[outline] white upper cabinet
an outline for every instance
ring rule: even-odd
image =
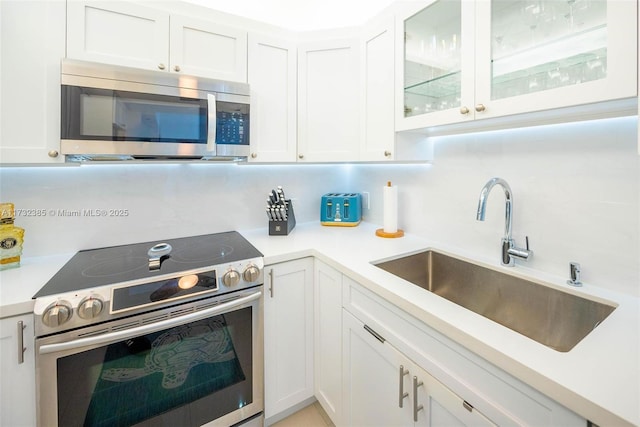
[[[65,51],[65,0],[52,0],[45,2],[23,1],[0,1],[0,27],[2,31],[0,44],[0,164],[47,164],[64,162],[64,156],[59,155],[60,139],[60,61]]]
[[[248,81],[251,91],[251,153],[248,161],[255,162],[295,162],[297,149],[297,49],[294,41],[250,33],[248,47]]]
[[[247,82],[247,32],[242,30],[224,26],[208,21],[182,16],[170,15],[170,62],[172,71],[192,75],[204,76],[218,79]]]
[[[580,0],[559,2],[555,0],[499,1],[479,1],[477,7],[476,104],[486,104],[485,116],[492,117],[632,97],[637,95],[637,11],[637,0],[586,1]],[[479,36],[490,33],[491,39]]]
[[[299,74],[298,89],[298,162],[329,162],[352,161],[358,159],[360,130],[359,72],[360,56],[358,52],[358,38],[328,40],[300,43],[298,53],[298,70]]]
[[[394,144],[395,131],[394,120],[394,42],[395,38],[394,25],[394,16],[386,16],[365,25],[361,39],[362,68],[361,81],[362,88],[361,107],[363,124],[360,153],[360,160],[367,161],[378,161],[393,160],[395,155]]]
[[[475,12],[476,2],[457,0],[433,0],[417,6],[413,2],[397,14],[396,29],[397,33],[396,42],[396,130],[414,129],[469,120],[473,118],[473,114],[460,114],[461,105],[469,105],[473,108],[474,100]]]
[[[637,96],[637,2],[632,0],[571,1],[539,0],[479,0],[475,1],[439,0],[428,2],[421,11],[409,11],[398,18],[397,48],[403,53],[398,61],[396,129],[412,129],[582,105]]]
[[[245,31],[196,18],[179,15],[129,2],[113,1],[72,1],[68,3],[67,18],[68,31],[67,44],[67,56],[71,58],[155,70],[162,70],[219,79],[245,82],[247,78],[247,35]]]
[[[105,1],[69,1],[67,5],[67,56],[71,58],[139,68],[162,70],[169,68],[169,13],[129,2]]]

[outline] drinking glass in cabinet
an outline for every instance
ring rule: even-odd
[[[461,0],[441,0],[422,10],[405,21],[404,84],[404,116],[409,117],[426,113],[460,107],[461,88]]]
[[[492,75],[491,98],[495,100],[515,96],[607,78],[607,0],[495,0],[491,2],[492,60]]]

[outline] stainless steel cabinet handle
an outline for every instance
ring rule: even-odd
[[[384,151],[384,155],[385,157],[389,157],[393,154],[390,151],[386,150]]]
[[[418,380],[417,376],[413,376],[413,414],[414,422],[418,422],[418,412],[423,409],[424,409],[423,405],[418,405],[418,395],[417,391],[418,387],[422,386],[424,382]]]
[[[165,64],[161,63],[159,65],[158,63],[158,67],[160,70],[164,70],[165,68]]]
[[[17,336],[18,358],[18,364],[24,363],[24,354],[26,350],[26,347],[24,347],[24,330],[26,327],[22,321],[17,321]]]
[[[270,284],[269,288],[270,296],[272,299],[274,295],[274,273],[273,269],[270,269],[269,274],[268,272],[270,279]]]
[[[58,157],[59,153],[57,150],[51,150],[48,152],[48,156],[52,158],[54,158]]]
[[[384,344],[385,340],[385,338],[379,334],[374,330],[372,328],[365,324],[363,327],[368,332],[375,338],[379,341]]]
[[[475,107],[475,110],[478,112],[482,112],[486,110],[486,109],[485,105],[481,104],[477,104]]]
[[[181,70],[180,66],[179,65],[175,65],[174,67],[174,71],[176,72],[180,72]]]
[[[464,106],[460,107],[460,110],[459,110],[462,115],[465,115],[469,113],[470,111],[468,107]]]
[[[298,157],[299,159],[303,159],[304,157],[304,155],[303,154],[299,154]]]
[[[407,397],[409,396],[408,392],[404,392],[403,387],[403,380],[404,376],[408,375],[409,371],[404,369],[404,365],[400,365],[399,370],[399,407],[403,409],[403,400]]]

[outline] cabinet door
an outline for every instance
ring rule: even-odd
[[[394,16],[386,16],[383,20],[374,22],[366,25],[364,30],[361,44],[362,60],[362,94],[363,130],[360,153],[360,160],[367,161],[381,161],[394,159],[394,139],[395,135],[394,116],[394,36]]]
[[[59,156],[60,138],[60,60],[65,55],[65,17],[66,5],[64,0],[53,0],[45,2],[21,1],[0,1],[0,27],[2,31],[0,45],[0,163],[5,164],[57,163],[64,161],[64,156]]]
[[[345,425],[370,426],[410,426],[439,427],[443,426],[456,427],[465,427],[496,426],[491,421],[396,349],[367,325],[364,324],[345,310],[343,314],[344,354],[344,402],[345,406],[344,415]]]
[[[250,34],[248,50],[248,80],[251,90],[251,154],[248,161],[263,162],[296,162],[297,122],[297,52],[295,44],[291,41],[269,37],[257,34]]]
[[[35,412],[36,408],[34,340],[33,317],[30,313],[29,315],[11,317],[0,320],[0,426],[36,426]],[[25,349],[22,354],[23,362],[19,361],[20,338]],[[22,322],[24,329],[20,330],[18,322]]]
[[[167,69],[169,62],[169,17],[168,13],[129,2],[115,1],[69,1],[67,5],[67,56],[71,58],[148,69]]]
[[[304,258],[297,260],[265,267],[267,273],[265,285],[265,328],[265,417],[269,418],[313,396],[313,258]]]
[[[315,264],[314,287],[314,350],[315,396],[335,425],[341,425],[342,401],[342,286],[343,275],[333,268],[321,262],[316,260]]]
[[[170,22],[170,71],[192,75],[197,75],[217,79],[246,82],[247,78],[247,35],[246,31],[221,25],[213,22],[177,15],[171,15]]]
[[[408,392],[408,374],[400,376],[400,369],[406,370],[400,353],[387,343],[379,340],[371,333],[366,330],[364,324],[343,309],[343,424],[349,426],[402,426],[411,425],[411,402],[408,396],[400,400],[401,393]]]
[[[479,412],[469,403],[462,399],[425,371],[410,363],[411,386],[410,397],[416,396],[413,417],[416,426],[422,426],[437,427],[441,426],[456,427],[467,427],[496,426],[492,422]]]
[[[299,113],[298,130],[298,161],[313,162],[353,161],[358,159],[360,127],[359,112],[360,107],[359,96],[359,60],[357,39],[340,39],[327,41],[304,43],[299,46],[298,57],[299,82],[298,95],[298,109]]]
[[[487,107],[481,117],[502,116],[637,96],[637,2],[633,0],[571,1],[542,0],[538,1],[497,0],[477,2],[476,103]]]
[[[396,52],[398,52],[396,76],[396,130],[407,130],[468,121],[474,119],[474,112],[475,62],[475,2],[456,0],[433,0],[419,10],[415,10],[416,6],[409,3],[405,10],[398,14],[396,25]]]

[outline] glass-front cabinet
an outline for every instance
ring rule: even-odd
[[[396,26],[402,33],[396,48],[404,60],[398,60],[399,69],[395,70],[401,85],[396,91],[396,105],[398,105],[396,120],[396,130],[402,130],[456,122],[467,119],[473,119],[472,115],[462,115],[458,112],[462,105],[474,105],[474,83],[473,78],[475,42],[475,3],[468,0],[437,0],[428,2],[426,7],[422,4],[418,10],[408,10],[406,16],[400,16]]]
[[[402,70],[398,70],[398,101],[402,107],[397,109],[396,128],[403,130],[587,104],[637,96],[637,1],[630,0],[438,0],[424,3],[423,8],[401,17],[397,27],[402,29]]]

